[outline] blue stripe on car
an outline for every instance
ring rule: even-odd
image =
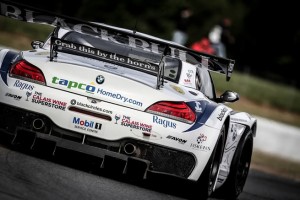
[[[203,101],[203,100],[201,101],[191,102],[187,102],[191,109],[195,110],[197,117],[196,121],[192,127],[183,132],[187,132],[195,130],[199,128],[206,123],[206,122],[218,105],[214,103],[211,103],[207,101]],[[201,109],[200,111],[199,109],[200,107]],[[198,111],[197,110],[196,108],[198,108]]]
[[[8,51],[3,60],[1,67],[0,66],[1,77],[5,84],[8,85],[7,82],[7,75],[10,65],[12,61],[12,60],[19,54],[13,51]]]

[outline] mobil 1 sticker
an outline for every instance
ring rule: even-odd
[[[72,127],[78,130],[84,131],[85,132],[97,134],[103,131],[103,127],[102,123],[95,120],[91,120],[83,117],[79,117],[75,116],[71,118],[70,122]]]

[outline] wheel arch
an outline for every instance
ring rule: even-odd
[[[230,118],[228,115],[224,122],[225,126],[225,141],[224,141],[226,145],[226,143],[228,138],[229,130],[230,122]]]
[[[251,130],[253,137],[256,137],[257,127],[257,121],[255,121],[251,127]]]

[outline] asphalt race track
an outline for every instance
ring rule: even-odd
[[[101,200],[142,200],[155,200],[162,199],[171,200],[187,199],[182,193],[181,189],[176,189],[161,190],[148,184],[138,184],[135,182],[130,182],[101,174],[96,174],[79,167],[74,168],[67,164],[47,159],[8,147],[0,144],[0,200],[24,199],[33,200],[61,200],[59,199],[78,200],[94,199]],[[284,179],[259,172],[251,169],[244,191],[238,200],[300,200],[300,182]]]

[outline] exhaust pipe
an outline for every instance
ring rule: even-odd
[[[135,153],[137,149],[136,146],[131,143],[126,143],[124,146],[124,151],[127,155],[131,155]]]
[[[39,118],[35,119],[33,121],[33,128],[37,130],[39,130],[43,128],[45,124],[43,120]]]

